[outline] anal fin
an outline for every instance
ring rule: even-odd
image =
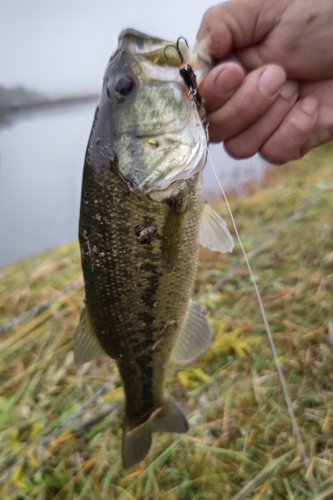
[[[90,320],[86,307],[84,307],[81,314],[79,326],[78,327],[75,336],[74,359],[77,364],[82,364],[92,360],[98,357],[105,356],[107,355],[101,346],[98,340],[93,327]]]
[[[232,251],[234,245],[232,237],[225,222],[209,205],[205,203],[202,210],[199,226],[199,243],[203,246],[208,248],[211,250],[224,253]]]
[[[170,358],[176,363],[180,363],[189,362],[196,358],[206,350],[210,344],[212,333],[208,322],[203,313],[191,298],[190,299],[182,328],[178,336]]]

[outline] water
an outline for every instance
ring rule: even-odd
[[[95,103],[87,103],[54,110],[47,109],[36,112],[26,112],[18,115],[11,124],[2,125],[0,132],[0,267],[70,241],[77,237],[82,173],[85,152],[95,109]],[[223,152],[221,145],[214,145],[211,152],[214,162],[223,183],[227,189],[241,186],[243,182],[261,175],[265,167],[263,163],[255,159],[239,162],[229,159]],[[216,195],[216,181],[211,170],[208,166],[203,174],[207,198]]]

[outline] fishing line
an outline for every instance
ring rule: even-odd
[[[248,260],[250,260],[258,254],[272,239],[278,235],[291,223],[301,218],[301,216],[306,210],[308,208],[315,203],[321,194],[333,186],[333,179],[329,179],[318,191],[295,210],[293,214],[286,219],[254,248],[252,251],[248,253]],[[244,266],[246,266],[246,262],[243,260],[236,265],[231,269],[213,286],[196,300],[196,302],[203,302],[209,295],[218,291],[223,284],[227,282],[230,278],[234,276],[237,271]]]
[[[252,250],[248,255],[249,260],[258,254],[273,238],[279,234],[291,223],[300,218],[303,212],[316,201],[319,196],[333,185],[333,179],[329,179],[312,197],[307,200],[289,217],[273,231]],[[50,297],[34,306],[30,309],[17,316],[4,325],[0,326],[0,333],[2,333],[11,327],[47,306],[61,296],[69,292],[74,288],[83,284],[83,279],[81,278]],[[217,283],[204,294],[199,297],[197,301],[202,302],[211,294],[216,292],[219,288],[233,276],[237,270],[247,264],[243,261],[242,261],[225,274]]]
[[[315,494],[318,493],[317,485],[314,477],[310,469],[310,463],[300,431],[299,427],[297,423],[295,414],[289,394],[286,381],[283,372],[282,365],[279,359],[271,330],[263,304],[260,292],[258,287],[246,252],[241,240],[231,208],[226,195],[216,171],[209,150],[208,151],[208,156],[215,176],[227,206],[235,233],[244,257],[245,262],[249,272],[256,294],[266,331],[270,344],[282,387],[284,396],[297,440],[300,453],[307,470],[310,471],[309,476],[309,482]]]
[[[47,299],[34,306],[30,309],[24,312],[7,323],[1,326],[0,327],[0,333],[2,333],[19,322],[25,319],[34,313],[39,312],[42,308],[46,307],[51,303],[63,295],[69,292],[73,289],[83,284],[83,280],[82,278],[67,286],[58,292]]]

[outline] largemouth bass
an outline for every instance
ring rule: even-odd
[[[153,432],[160,431],[182,433],[188,430],[187,420],[172,398],[165,394],[165,376],[170,357],[177,362],[191,361],[208,347],[211,337],[210,327],[203,314],[191,299],[197,264],[199,243],[219,251],[231,251],[233,243],[224,221],[203,202],[201,173],[206,163],[207,148],[206,131],[202,121],[202,109],[198,110],[189,97],[187,88],[179,74],[179,59],[169,42],[126,29],[120,36],[118,47],[107,67],[87,149],[84,168],[79,233],[86,297],[86,302],[75,338],[75,361],[81,364],[102,355],[109,355],[117,364],[126,396],[122,448],[124,468],[141,461],[149,451]]]

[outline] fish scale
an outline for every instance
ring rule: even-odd
[[[199,243],[218,251],[230,251],[234,244],[223,220],[203,203],[201,171],[205,165],[207,154],[207,137],[204,125],[204,108],[198,109],[179,73],[176,62],[170,62],[164,55],[168,42],[127,29],[120,36],[118,49],[109,62],[87,149],[83,176],[79,236],[86,295],[86,303],[75,338],[74,356],[77,363],[82,363],[106,354],[115,359],[122,379],[125,395],[122,450],[124,467],[128,467],[142,460],[149,451],[153,431],[186,432],[189,427],[186,418],[173,400],[165,392],[165,376],[170,357],[176,362],[188,362],[204,352],[210,343],[211,330],[203,314],[191,299],[197,266]],[[142,52],[146,45],[152,52]]]
[[[126,409],[126,414],[145,412],[150,408],[157,408],[162,402],[165,370],[168,359],[164,351],[171,352],[176,336],[166,335],[153,352],[152,348],[160,337],[160,330],[171,319],[181,326],[192,291],[197,266],[198,248],[198,221],[200,216],[202,200],[201,178],[198,173],[190,199],[191,209],[187,211],[184,223],[183,241],[179,249],[178,258],[172,272],[167,273],[162,264],[162,237],[169,210],[168,203],[160,203],[127,191],[125,184],[110,167],[103,194],[100,183],[92,182],[92,175],[87,175],[88,182],[83,184],[84,197],[82,201],[80,221],[80,241],[82,249],[82,261],[85,275],[87,308],[96,331],[100,342],[107,354],[116,358],[124,386],[126,398],[129,402]],[[141,244],[135,232],[135,226],[144,227],[148,220],[156,227],[157,235],[153,237],[150,244]],[[102,205],[85,201],[102,198],[107,193]],[[151,398],[147,397],[147,389],[150,383]],[[87,238],[91,249],[96,247],[95,252],[87,249]],[[144,380],[140,391],[138,388],[139,382]],[[93,147],[100,148],[101,144],[95,145],[92,139]],[[86,163],[85,169],[90,170],[90,164]]]

